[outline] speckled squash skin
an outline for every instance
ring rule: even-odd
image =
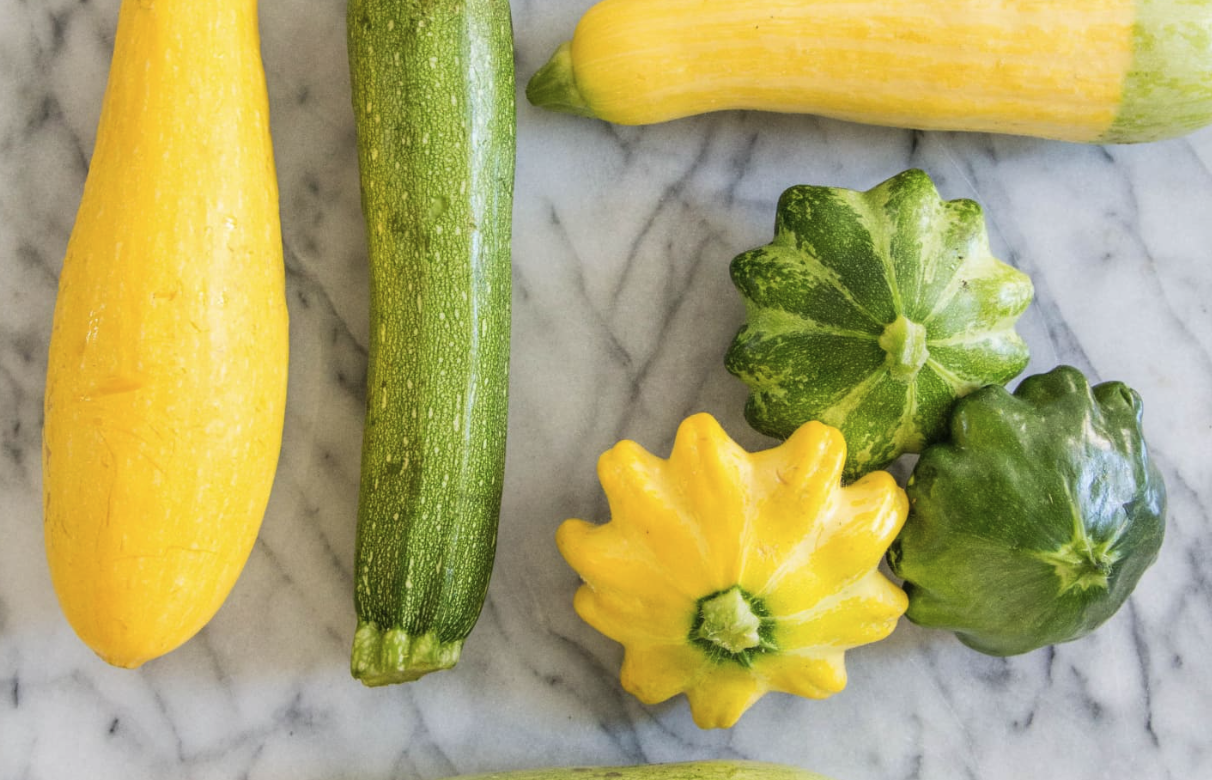
[[[453,665],[480,612],[493,563],[505,458],[511,284],[510,247],[515,140],[512,30],[508,0],[351,0],[348,7],[349,51],[370,269],[370,343],[355,564],[355,603],[358,620],[351,661],[352,674],[370,686],[406,681]]]
[[[281,442],[287,381],[288,333],[278,202],[255,0],[158,0],[154,3],[126,0],[121,5],[112,65],[89,174],[60,278],[49,352],[43,446],[45,536],[52,580],[65,615],[80,637],[109,663],[132,668],[175,648],[199,630],[221,606],[251,551],[268,501]]]
[[[783,439],[808,420],[818,420],[842,430],[848,446],[846,480],[885,466],[904,452],[916,452],[945,433],[948,415],[956,399],[986,384],[1002,384],[1023,371],[1029,352],[1013,326],[1034,295],[1028,276],[992,257],[980,206],[971,200],[943,201],[926,173],[910,169],[866,192],[823,186],[797,186],[784,191],[777,208],[774,241],[735,257],[731,266],[732,278],[746,305],[746,319],[725,358],[727,368],[751,388],[744,414],[756,430]]]
[[[1134,4],[1136,21],[1132,28],[1132,61],[1122,80],[1121,96],[1114,120],[1095,140],[1104,143],[1140,142],[1180,136],[1212,123],[1212,3],[1207,0],[1136,0]]]

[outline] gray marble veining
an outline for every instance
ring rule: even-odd
[[[591,0],[515,0],[519,103],[510,438],[498,559],[486,609],[456,670],[408,685],[368,691],[348,677],[353,621],[351,572],[367,336],[365,260],[344,43],[344,3],[334,0],[262,2],[263,48],[271,95],[288,277],[292,358],[285,440],[274,493],[255,552],[229,600],[209,627],[181,649],[134,672],[108,668],[75,638],[56,605],[42,550],[39,449],[45,360],[57,277],[91,154],[119,0],[0,1],[0,780],[68,778],[419,778],[524,767],[742,757],[798,764],[842,779],[1212,778],[1212,299],[1212,131],[1140,147],[1088,147],[1026,139],[871,128],[808,117],[726,113],[637,130],[540,112],[520,98],[524,81],[568,33]],[[865,189],[914,165],[928,171],[947,198],[971,197],[985,206],[994,253],[1032,275],[1038,295],[1019,326],[1032,350],[1031,374],[1068,362],[1097,379],[1125,380],[1146,399],[1146,430],[1170,489],[1169,533],[1160,558],[1121,613],[1085,640],[1010,659],[987,658],[904,621],[889,640],[850,652],[848,690],[823,703],[769,695],[728,732],[699,732],[681,700],[644,708],[617,685],[620,649],[578,620],[570,605],[577,578],[554,550],[553,531],[564,517],[606,518],[593,467],[599,453],[624,436],[664,455],[683,416],[709,410],[745,445],[769,446],[741,417],[746,388],[723,370],[722,357],[744,313],[726,270],[734,254],[769,240],[776,197],[788,185],[813,182]]]

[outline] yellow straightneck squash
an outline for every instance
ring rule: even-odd
[[[933,130],[990,131],[1085,142],[1138,142],[1182,135],[1212,122],[1212,2],[1205,0],[721,0],[603,0],[586,11],[573,36],[531,80],[526,94],[537,105],[623,124],[646,124],[729,108],[808,113],[873,124]]]
[[[648,705],[685,692],[695,721],[702,728],[730,727],[761,695],[773,689],[819,700],[842,690],[846,683],[844,650],[886,638],[907,606],[906,594],[878,571],[879,562],[904,523],[909,505],[905,495],[888,472],[872,472],[850,486],[839,485],[847,450],[839,430],[809,421],[777,448],[750,454],[734,443],[710,415],[698,414],[681,423],[670,459],[660,459],[629,440],[620,443],[599,458],[598,473],[612,512],[611,522],[598,526],[577,519],[564,522],[556,535],[560,552],[585,581],[573,601],[578,614],[596,629],[625,646],[621,685]]]
[[[67,619],[82,639],[111,664],[131,668],[174,649],[198,631],[217,612],[250,554],[268,499],[281,441],[286,390],[288,331],[277,192],[255,0],[123,0],[94,155],[60,279],[48,363],[43,450],[45,540],[54,587]]]

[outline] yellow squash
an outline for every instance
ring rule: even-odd
[[[1212,0],[715,0],[603,0],[586,12],[572,37],[532,79],[526,91],[533,104],[623,124],[645,124],[728,108],[811,113],[866,123],[931,130],[991,131],[1088,142],[1135,142],[1180,135],[1212,122]]]
[[[80,637],[108,663],[131,668],[173,649],[197,632],[223,603],[251,551],[268,499],[281,441],[286,390],[288,335],[278,203],[255,0],[123,0],[95,151],[59,283],[47,374],[43,460],[45,540],[54,587],[67,618]]]
[[[824,699],[845,687],[844,650],[887,637],[908,605],[904,592],[877,571],[880,561],[904,522],[908,507],[905,495],[887,472],[872,472],[849,487],[839,486],[846,450],[840,431],[817,422],[808,422],[777,448],[751,454],[732,441],[712,417],[701,413],[682,422],[669,460],[653,456],[633,442],[623,441],[600,457],[597,471],[611,507],[611,522],[598,526],[575,519],[562,524],[556,537],[561,553],[584,581],[573,602],[577,611],[590,625],[624,646],[622,686],[648,705],[686,692],[695,722],[702,728],[729,727],[768,690]]]

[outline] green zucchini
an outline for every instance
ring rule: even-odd
[[[514,82],[511,21],[508,0],[349,0],[348,42],[370,272],[370,328],[365,421],[355,558],[356,633],[351,658],[351,674],[369,686],[403,682],[454,665],[482,607],[493,562],[504,472],[510,313],[510,240],[515,148]]]
[[[713,760],[706,761],[611,767],[579,767],[525,770],[464,776],[457,780],[829,780],[823,776],[792,766],[746,760]]]

